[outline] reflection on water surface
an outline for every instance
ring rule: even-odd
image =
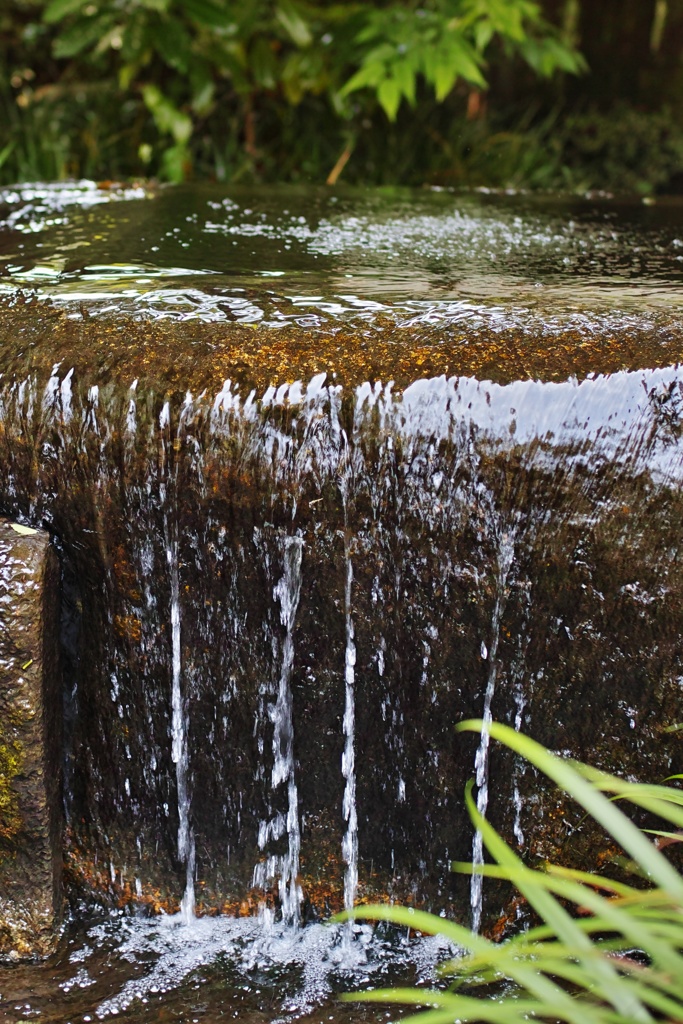
[[[683,206],[672,201],[652,206],[611,201],[498,194],[399,190],[379,191],[279,188],[231,188],[205,185],[159,188],[100,188],[88,182],[73,185],[24,187],[0,191],[0,284],[5,293],[22,286],[59,300],[78,300],[155,317],[322,327],[339,323],[372,323],[381,315],[403,325],[539,326],[550,328],[628,326],[679,315],[677,288],[683,267]]]

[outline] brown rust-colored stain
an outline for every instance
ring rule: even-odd
[[[84,893],[90,898],[100,896],[107,905],[119,908],[137,907],[153,914],[174,914],[179,912],[182,887],[174,887],[170,879],[168,888],[157,886],[143,879],[137,887],[133,874],[129,877],[116,870],[113,875],[109,863],[99,863],[76,839],[73,832],[68,832],[65,857],[65,875],[70,891],[75,894]],[[326,845],[315,859],[313,870],[304,864],[297,880],[302,890],[302,915],[308,919],[326,919],[344,909],[344,865],[339,855]],[[262,907],[277,908],[278,902],[276,882],[268,889],[252,887],[238,894],[218,892],[202,880],[195,882],[196,916],[223,916],[242,917],[257,915]],[[362,871],[355,903],[359,906],[400,901],[407,905],[415,902],[414,894],[407,890],[398,894],[381,874],[370,869]]]

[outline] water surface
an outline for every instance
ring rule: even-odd
[[[111,305],[144,316],[322,327],[339,323],[373,323],[381,316],[402,324],[532,325],[541,320],[548,328],[653,322],[679,317],[683,252],[683,204],[673,200],[627,204],[604,198],[579,199],[478,192],[277,188],[241,188],[194,184],[180,187],[102,187],[84,182],[57,186],[26,186],[0,191],[0,283],[5,292],[26,286],[54,299]]]

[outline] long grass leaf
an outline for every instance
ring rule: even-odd
[[[579,1015],[571,997],[558,986],[540,974],[532,964],[508,957],[505,945],[492,943],[462,926],[427,913],[406,908],[381,904],[355,907],[352,911],[337,915],[333,920],[343,920],[349,917],[374,920],[385,920],[431,934],[440,934],[468,950],[476,957],[482,957],[477,963],[496,965],[501,964],[501,973],[542,1001],[553,1005],[562,1010],[562,1019],[575,1024],[599,1024],[598,1020],[585,1015]]]
[[[481,936],[475,934],[468,928],[457,923],[426,912],[402,906],[385,904],[359,905],[352,910],[342,912],[331,918],[332,922],[340,922],[350,919],[382,920],[431,935],[441,935],[455,944],[472,951],[476,950],[485,954],[495,953],[496,946]]]
[[[485,845],[500,865],[520,873],[518,888],[545,921],[555,928],[558,936],[581,956],[588,973],[603,991],[606,1001],[612,1004],[616,1010],[634,1021],[650,1024],[652,1017],[644,1006],[621,987],[619,974],[607,960],[598,955],[590,940],[556,899],[538,884],[525,876],[531,874],[525,870],[522,862],[479,812],[472,797],[471,784],[466,790],[466,800],[470,815],[476,827],[481,830]],[[611,809],[615,810],[609,801],[605,801]]]
[[[581,1008],[575,1000],[572,1017],[565,1017],[559,1008],[553,1003],[546,1003],[533,1000],[516,998],[501,1002],[497,999],[482,999],[435,990],[422,990],[406,988],[398,988],[346,994],[342,997],[345,1001],[359,1001],[369,1003],[384,1003],[408,1005],[420,1005],[441,1007],[451,1013],[450,1020],[499,1022],[503,1024],[509,1021],[526,1021],[531,1013],[536,1017],[551,1015],[556,1021],[591,1020],[589,1015],[580,1017]],[[426,1015],[420,1015],[417,1019],[427,1021]]]
[[[546,774],[562,789],[568,793],[589,812],[602,827],[639,863],[647,866],[648,873],[656,883],[667,889],[683,902],[683,879],[666,859],[619,808],[587,781],[569,762],[550,753],[542,745],[507,726],[492,722],[488,727],[490,735],[524,757]],[[470,720],[459,724],[456,728],[461,731],[481,731],[484,726],[482,720]]]
[[[606,899],[584,884],[553,874],[527,868],[520,864],[518,868],[487,866],[481,873],[489,877],[498,877],[513,882],[521,892],[526,892],[528,887],[536,886],[551,892],[565,900],[590,911],[594,919],[593,928],[599,932],[617,932],[627,938],[632,945],[639,946],[667,970],[683,974],[683,957],[668,943],[664,941],[641,919],[634,917],[630,904],[626,908],[620,899]]]
[[[576,880],[601,891],[611,892],[615,895],[622,897],[629,897],[635,895],[641,898],[644,894],[643,889],[637,889],[631,885],[593,874],[593,873],[550,863],[546,863],[543,868],[547,873],[569,878]],[[658,890],[645,890],[645,894],[654,893]]]
[[[630,982],[634,990],[642,1001],[647,1003],[655,1012],[666,1014],[671,1020],[679,1022],[683,1020],[683,999],[680,989],[680,982],[677,986],[679,998],[671,998],[664,994],[659,987],[655,988],[652,984],[644,984],[636,979]]]

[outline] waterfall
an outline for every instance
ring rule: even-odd
[[[346,866],[344,882],[344,905],[346,910],[351,910],[354,905],[358,883],[358,829],[356,797],[355,750],[355,677],[356,649],[354,641],[354,626],[351,610],[351,599],[353,576],[353,568],[348,543],[345,547],[346,576],[345,587],[345,706],[343,724],[345,743],[342,759],[342,772],[346,782],[343,799],[343,816],[347,823],[347,830],[342,841],[342,853]]]
[[[420,381],[396,395],[369,386],[359,396],[312,383],[262,401],[225,387],[219,396],[164,402],[146,386],[93,385],[62,366],[57,374],[0,383],[0,489],[7,511],[55,531],[68,573],[71,708],[67,728],[71,819],[84,884],[112,860],[117,870],[101,882],[118,899],[171,908],[182,898],[189,919],[194,886],[201,908],[240,912],[252,907],[255,860],[282,910],[281,931],[297,942],[292,926],[304,916],[300,884],[317,914],[358,900],[367,877],[375,892],[439,906],[447,897],[444,857],[469,832],[459,786],[466,746],[452,743],[451,723],[464,716],[508,719],[579,757],[600,741],[599,723],[582,721],[584,696],[614,716],[615,737],[629,771],[637,772],[641,734],[655,737],[661,722],[646,692],[637,704],[634,684],[656,677],[673,709],[680,684],[680,612],[683,575],[677,562],[682,450],[675,413],[681,370],[659,370],[576,383],[485,385],[466,379]],[[495,785],[486,736],[476,741],[479,811],[500,811],[513,842],[552,842],[561,821],[526,812],[522,801],[532,785],[516,762]],[[462,909],[483,923],[480,882],[475,880]],[[453,665],[479,664],[476,678],[453,679]],[[670,750],[653,742],[653,758],[664,773]],[[617,679],[631,680],[628,700],[615,701]],[[475,866],[484,860],[480,835],[473,854]],[[366,752],[360,737],[377,739]]]
[[[172,759],[176,767],[179,824],[178,831],[178,856],[186,866],[186,884],[181,903],[182,922],[189,923],[194,919],[195,903],[194,881],[195,863],[195,841],[190,822],[190,800],[187,781],[188,767],[188,722],[181,689],[182,666],[181,661],[181,635],[177,539],[173,539],[167,550],[171,581],[172,676]]]
[[[513,833],[520,849],[524,847],[524,833],[522,827],[522,818],[523,802],[519,784],[520,766],[516,762],[514,775],[513,802],[515,813],[513,827]],[[526,702],[522,687],[518,686],[515,693],[516,711],[514,723],[514,727],[517,732],[522,731],[523,716]]]
[[[496,594],[492,619],[490,650],[482,641],[481,650],[482,657],[490,663],[482,717],[484,725],[475,759],[476,782],[478,788],[476,805],[480,815],[485,816],[488,806],[489,744],[490,737],[488,729],[492,721],[492,706],[498,670],[497,653],[500,635],[500,627],[507,596],[506,591],[507,579],[514,555],[515,533],[511,531],[501,533],[498,548],[496,583]],[[473,842],[472,873],[470,896],[472,915],[472,930],[477,933],[480,927],[483,904],[483,877],[475,870],[484,864],[482,832],[477,828]]]

